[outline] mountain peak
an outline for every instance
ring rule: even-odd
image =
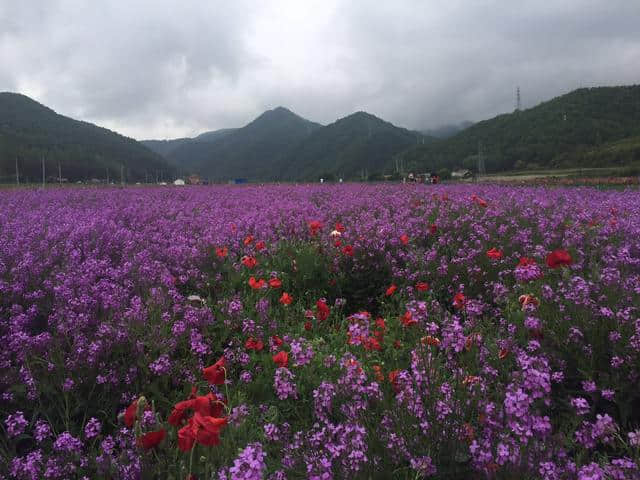
[[[362,121],[373,121],[381,123],[389,123],[372,114],[364,111],[358,111],[349,115],[338,120],[339,121],[346,121],[350,122],[357,121],[357,122]]]
[[[269,110],[267,110],[257,117],[255,120],[263,119],[267,119],[271,120],[276,119],[285,119],[290,118],[303,119],[296,114],[287,108],[282,106],[277,107]]]
[[[251,129],[264,126],[269,126],[269,128],[273,128],[277,125],[285,126],[297,125],[304,126],[304,128],[315,127],[319,125],[304,118],[296,114],[290,110],[281,106],[277,107],[264,112],[243,128],[249,128]]]

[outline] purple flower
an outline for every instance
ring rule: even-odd
[[[27,427],[28,423],[24,416],[22,411],[17,411],[13,414],[9,415],[5,421],[5,425],[7,428],[7,432],[10,437],[15,437],[23,433]]]
[[[86,423],[84,431],[86,439],[91,439],[96,437],[100,434],[102,426],[99,420],[93,417]]]
[[[257,442],[249,444],[242,450],[234,461],[233,466],[229,468],[230,480],[262,480],[266,469],[266,465],[264,461],[266,454],[262,449],[262,445]]]
[[[295,374],[285,367],[281,367],[276,369],[274,377],[274,388],[279,399],[284,400],[288,398],[297,398],[298,396],[296,384],[292,381],[295,379]]]
[[[82,449],[82,442],[78,439],[74,437],[68,432],[62,432],[56,439],[53,445],[53,449],[58,452],[63,452],[71,454],[74,453],[80,453]]]

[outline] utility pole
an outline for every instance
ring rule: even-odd
[[[19,175],[18,164],[18,159],[17,155],[15,159],[16,175],[16,185],[20,185]]]
[[[479,141],[478,144],[478,175],[485,175],[485,163],[484,159],[483,146],[481,141]]]
[[[45,186],[45,159],[43,155],[42,157],[42,187],[44,190]]]
[[[61,170],[61,165],[59,160],[58,162],[58,171],[59,185],[63,184],[62,183]]]
[[[521,101],[520,88],[521,87],[517,86],[516,93],[516,111],[520,111],[521,109]]]

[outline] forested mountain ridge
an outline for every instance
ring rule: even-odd
[[[205,142],[199,137],[180,145],[166,157],[171,164],[185,171],[189,170],[216,181],[223,181],[237,177],[244,177],[254,180],[265,180],[278,179],[274,174],[274,169],[284,158],[291,149],[321,126],[303,118],[283,107],[277,107],[262,114],[242,128],[225,130],[211,138],[218,131],[205,134]]]
[[[94,178],[104,179],[108,176],[112,179],[120,180],[121,173],[129,181],[143,181],[145,177],[153,178],[157,173],[169,178],[173,171],[161,156],[151,151],[135,140],[98,126],[66,117],[24,95],[0,91],[0,182],[15,181],[16,161],[22,182],[42,180],[42,159],[45,159],[46,177],[58,177],[58,164],[62,176],[70,181],[83,180]]]
[[[205,132],[197,137],[139,142],[103,128],[63,116],[23,95],[5,92],[0,94],[0,182],[15,182],[16,159],[21,181],[40,181],[42,173],[41,161],[44,157],[47,177],[57,177],[59,164],[62,176],[71,181],[108,178],[119,180],[122,171],[126,181],[171,180],[178,172],[182,175],[197,173],[210,180],[221,181],[242,177],[252,181],[314,181],[320,178],[352,180],[378,178],[382,175],[396,173],[399,164],[402,171],[418,173],[463,168],[476,169],[482,154],[487,173],[513,170],[640,165],[640,86],[611,87],[582,88],[527,109],[497,116],[474,124],[447,138],[436,138],[396,126],[366,112],[356,112],[325,126],[305,119],[282,107],[266,111],[244,127]]]
[[[279,178],[299,180],[313,180],[319,178],[342,178],[349,179],[370,177],[390,168],[395,155],[411,146],[423,141],[423,135],[394,125],[366,112],[357,112],[315,131],[289,153],[278,171]]]
[[[476,168],[479,151],[483,156],[487,172],[529,168],[561,168],[602,166],[603,162],[608,165],[623,165],[633,161],[640,161],[640,149],[618,149],[619,155],[611,155],[611,150],[605,146],[640,134],[640,86],[612,87],[582,88],[540,104],[530,109],[501,115],[475,124],[450,138],[411,148],[402,154],[407,168],[432,170],[463,167],[472,169]]]

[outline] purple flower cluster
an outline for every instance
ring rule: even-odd
[[[176,435],[171,429],[158,456],[144,450],[135,435],[166,425],[172,406],[189,398],[191,384],[202,390],[202,371],[224,352],[226,384],[211,389],[226,400],[222,411],[235,435],[221,434],[222,478],[366,478],[400,471],[411,477],[446,476],[463,467],[468,478],[618,479],[639,477],[640,417],[638,413],[640,368],[640,194],[636,191],[524,188],[483,185],[427,186],[419,185],[287,185],[175,189],[69,189],[0,191],[0,392],[7,447],[0,455],[0,478],[126,478],[184,476],[183,463],[172,461]],[[155,395],[130,428],[115,425],[118,414],[140,395]],[[248,277],[281,279],[281,286],[250,289]],[[560,249],[572,258],[560,265],[548,261],[547,254]],[[272,353],[289,352],[287,367],[274,368]],[[319,321],[319,297],[332,309],[328,321]],[[285,288],[294,300],[285,307],[278,301]],[[249,337],[264,347],[244,348]],[[250,268],[242,262],[247,256],[257,260]]]

